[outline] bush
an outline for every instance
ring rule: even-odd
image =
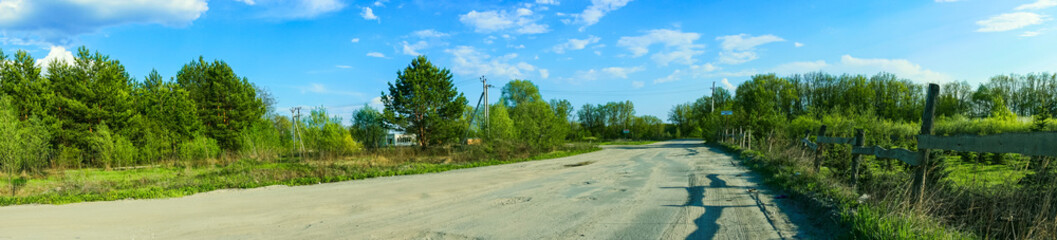
[[[198,136],[191,140],[180,144],[179,147],[179,157],[183,160],[192,161],[206,159],[215,159],[221,154],[221,150],[216,140],[203,136]]]
[[[89,150],[94,164],[104,167],[108,169],[113,165],[113,158],[114,144],[112,135],[108,126],[104,124],[96,125],[94,133],[89,140]]]
[[[278,158],[284,150],[282,133],[267,118],[262,118],[249,127],[248,127],[241,132],[242,149],[239,152],[246,157],[266,161],[272,161]]]
[[[138,150],[126,137],[119,135],[114,136],[113,151],[113,155],[114,163],[120,166],[129,166],[137,164],[137,158]]]

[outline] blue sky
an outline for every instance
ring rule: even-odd
[[[967,81],[976,84],[996,74],[1057,71],[1057,0],[784,1],[566,0],[481,1],[380,0],[376,1],[325,0],[159,0],[121,1],[93,0],[0,0],[0,47],[8,54],[23,48],[44,61],[71,59],[70,52],[82,45],[120,60],[137,80],[156,68],[166,79],[197,56],[227,61],[239,75],[273,92],[281,113],[293,106],[323,106],[343,119],[365,103],[379,108],[378,96],[415,55],[424,54],[435,64],[453,71],[457,87],[474,104],[481,92],[480,75],[499,87],[512,79],[528,79],[540,86],[543,97],[569,99],[578,109],[582,104],[632,100],[638,113],[665,118],[670,107],[709,94],[711,84],[731,89],[754,74],[775,72],[781,75],[822,70],[831,73],[874,74],[883,70],[919,82]],[[499,88],[490,92],[490,103],[499,100]]]

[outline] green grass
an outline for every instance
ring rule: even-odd
[[[646,145],[658,142],[659,141],[605,141],[607,142],[602,142],[597,145]]]
[[[843,226],[836,228],[849,231],[833,233],[837,239],[975,239],[971,234],[944,227],[936,221],[912,212],[895,212],[882,206],[877,206],[867,203],[859,203],[857,194],[845,185],[841,184],[841,180],[832,178],[824,169],[822,174],[815,174],[806,166],[799,165],[778,157],[767,156],[758,151],[744,150],[736,146],[721,143],[720,145],[740,155],[741,163],[763,176],[766,184],[788,192],[796,200],[808,203],[819,202],[841,213],[839,224]]]
[[[946,161],[947,179],[958,185],[964,186],[981,187],[990,187],[1002,184],[1015,183],[1024,177],[1029,175],[1033,171],[1024,170],[1022,166],[1025,164],[1024,160],[1017,160],[1009,161],[1005,164],[984,164],[964,161],[958,156],[949,156],[944,160]]]
[[[277,163],[269,163],[246,159],[224,165],[209,165],[202,167],[159,167],[109,171],[98,169],[67,170],[60,174],[52,174],[45,178],[31,179],[20,189],[21,195],[0,197],[0,206],[24,204],[62,204],[82,202],[179,197],[214,190],[236,188],[252,188],[274,185],[305,185],[380,177],[441,172],[451,170],[563,157],[596,151],[602,148],[590,147],[544,153],[525,158],[506,160],[484,160],[465,163],[435,163],[417,162],[403,163],[390,166],[366,166],[362,163],[370,159],[356,159],[349,161],[327,162],[306,162],[281,161]],[[0,190],[11,187],[7,181],[0,182]]]

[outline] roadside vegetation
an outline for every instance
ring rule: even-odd
[[[277,102],[267,90],[238,75],[224,60],[193,59],[167,80],[155,71],[140,79],[130,76],[119,61],[81,47],[72,62],[58,61],[40,64],[26,52],[20,50],[9,56],[0,50],[0,171],[0,205],[172,197],[225,188],[248,188],[278,184],[300,185],[384,176],[424,173],[559,157],[599,150],[594,143],[581,143],[583,138],[636,140],[665,138],[665,124],[654,116],[635,116],[631,102],[603,104],[594,110],[582,112],[596,118],[588,128],[576,120],[570,102],[560,99],[545,101],[531,80],[512,80],[503,87],[500,102],[490,106],[487,117],[455,88],[450,70],[435,66],[421,55],[399,72],[381,97],[384,107],[378,110],[366,105],[351,114],[351,127],[322,106],[284,114],[289,109],[274,109]],[[387,143],[387,134],[395,132],[415,134],[415,145],[410,147],[394,147]],[[623,134],[622,129],[632,129],[631,134]]]
[[[728,145],[742,155],[746,164],[769,177],[769,183],[789,191],[796,199],[834,208],[835,219],[851,229],[851,237],[863,239],[949,239],[982,238],[1021,239],[1057,239],[1057,169],[1052,166],[1053,157],[1028,157],[1020,155],[946,151],[933,151],[924,204],[912,205],[910,186],[913,168],[897,160],[864,156],[858,190],[849,183],[852,156],[849,145],[827,145],[822,157],[823,167],[817,172],[813,170],[813,153],[799,141],[808,131],[813,137],[820,126],[827,125],[827,136],[852,137],[855,129],[865,129],[867,146],[899,147],[916,150],[916,136],[920,129],[919,123],[924,107],[924,85],[889,74],[879,74],[871,77],[855,75],[834,76],[822,72],[785,77],[758,75],[737,87],[734,95],[719,88],[715,94],[672,108],[669,118],[678,130],[716,141],[726,129],[752,129],[752,151]],[[964,81],[943,84],[938,101],[934,135],[981,135],[1012,132],[1057,131],[1057,121],[1051,117],[1057,110],[1057,75],[1053,74],[998,75],[974,89]],[[720,116],[720,110],[734,111],[732,116]],[[716,110],[709,107],[714,99]]]

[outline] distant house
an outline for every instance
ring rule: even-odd
[[[386,141],[382,144],[387,147],[415,146],[418,145],[416,134],[387,133],[386,137]]]

